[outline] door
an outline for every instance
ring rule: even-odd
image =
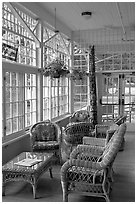
[[[132,123],[136,122],[135,121],[135,74],[133,73],[123,73],[115,74],[117,73],[106,73],[108,74],[103,74],[102,87],[102,96],[100,100],[102,120],[102,122],[106,122],[111,121],[119,115],[127,114],[127,122]]]

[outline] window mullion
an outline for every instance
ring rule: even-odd
[[[13,109],[12,104],[13,106],[12,102],[13,104],[12,98],[13,94],[12,83],[12,72],[10,72],[10,121],[13,115],[12,114],[12,107]],[[11,126],[11,132],[13,132],[13,121],[12,119]]]
[[[60,79],[61,81],[60,77],[57,81],[57,112],[58,116],[57,114],[58,117],[60,112],[59,109],[60,109],[59,104],[60,97],[59,93],[60,85]],[[60,106],[61,106],[61,105],[60,104]]]
[[[2,88],[3,94],[2,92],[3,98],[2,96],[3,100],[3,109],[2,107],[3,115],[3,135],[5,138],[6,134],[6,96],[5,98],[6,90],[6,85],[5,87],[6,79],[5,72],[3,72],[3,90]]]

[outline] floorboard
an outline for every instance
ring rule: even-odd
[[[113,189],[111,193],[110,198],[111,202],[135,202],[135,134],[127,132],[125,136],[126,144],[125,142],[125,147],[124,151],[119,152],[116,158],[114,165],[114,182],[112,188]],[[23,182],[13,182],[7,183],[6,188],[6,196],[3,196],[2,199],[3,202],[62,202],[62,190],[60,180],[60,168],[62,168],[58,165],[53,167],[53,173],[54,177],[52,180],[50,177],[49,172],[44,173],[41,178],[40,178],[38,183],[37,190],[38,199],[33,199],[32,188],[32,187],[29,183]],[[70,194],[69,197],[69,202],[104,202],[104,200],[100,198],[97,198],[85,196]]]

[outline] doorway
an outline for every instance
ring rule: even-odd
[[[127,122],[130,123],[135,123],[135,73],[133,72],[131,73],[103,73],[102,76],[102,87],[101,85],[102,92],[100,100],[100,104],[101,108],[100,107],[101,112],[102,122],[107,122],[112,121],[112,120],[120,115],[127,115]]]

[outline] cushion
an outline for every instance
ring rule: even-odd
[[[76,112],[75,115],[77,121],[84,121],[88,119],[89,115],[87,111],[78,111],[80,112]]]
[[[55,128],[54,124],[50,123],[40,123],[42,124],[38,124],[33,128],[32,133],[36,140],[37,141],[51,141],[56,140]]]
[[[41,141],[37,142],[36,141],[33,147],[34,150],[52,150],[59,149],[59,143],[56,141],[49,141],[47,142]]]
[[[119,126],[117,124],[113,123],[112,126],[111,124],[109,130],[117,130]]]

